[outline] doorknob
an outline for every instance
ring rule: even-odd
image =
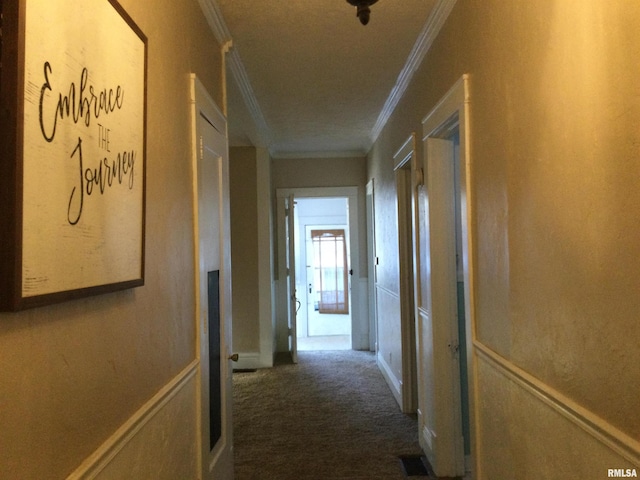
[[[237,353],[235,353],[228,356],[228,360],[232,360],[234,362],[238,362],[239,358],[239,354]]]

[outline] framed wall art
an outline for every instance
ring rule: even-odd
[[[1,3],[0,70],[0,310],[13,311],[143,285],[144,281],[147,38],[115,0],[17,0]]]

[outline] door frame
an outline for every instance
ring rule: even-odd
[[[433,345],[429,346],[444,356],[447,349],[455,359],[457,348],[465,348],[467,355],[466,369],[468,373],[471,457],[469,465],[476,477],[480,476],[477,453],[479,448],[476,425],[477,385],[476,361],[473,347],[476,337],[475,329],[474,238],[474,203],[471,178],[472,170],[470,154],[469,105],[469,75],[463,75],[423,120],[423,168],[418,166],[415,173],[416,188],[426,185],[430,213],[443,219],[447,214],[437,206],[438,202],[449,202],[456,190],[451,173],[453,165],[446,167],[446,160],[454,157],[444,150],[437,144],[450,135],[451,127],[455,124],[459,130],[460,140],[459,160],[460,164],[459,193],[461,197],[462,243],[462,260],[464,280],[465,326],[466,340],[465,345],[456,345],[458,328],[456,318],[430,318],[433,325]],[[441,432],[454,431],[453,437],[461,432],[461,416],[459,371],[454,368],[458,363],[454,361],[447,363],[451,368],[434,369],[435,381],[441,387],[436,389],[433,410],[434,419]],[[444,476],[465,474],[464,450],[456,437],[444,442],[436,437],[424,438],[429,432],[420,432],[420,440],[437,475]],[[447,309],[457,292],[451,291],[450,268],[432,269],[434,255],[444,255],[441,250],[431,254],[431,283],[430,290],[436,281],[443,295],[431,295],[432,315]],[[444,244],[450,240],[449,235],[433,227],[430,231],[430,243],[418,248]],[[455,265],[455,248],[448,248],[441,265]]]
[[[353,272],[350,276],[350,299],[352,319],[352,328],[351,333],[352,349],[365,350],[369,349],[369,323],[363,314],[362,302],[367,300],[361,293],[359,270],[360,259],[358,206],[359,200],[359,187],[302,187],[300,188],[277,188],[276,194],[278,253],[278,287],[277,291],[279,312],[277,333],[278,341],[278,351],[285,351],[285,340],[288,336],[287,328],[288,322],[287,314],[286,275],[286,256],[284,224],[284,199],[292,194],[296,198],[314,198],[343,197],[348,199],[349,250],[350,268]]]
[[[194,285],[195,297],[196,357],[199,365],[196,388],[197,394],[197,465],[200,478],[207,480],[215,478],[229,478],[233,476],[232,400],[231,353],[232,337],[230,228],[229,173],[227,129],[226,119],[195,74],[191,74],[192,160],[192,179],[194,230]],[[202,192],[198,186],[200,173],[200,160],[204,158],[204,137],[199,126],[201,118],[208,122],[218,133],[220,155],[218,164],[219,182],[217,194],[219,198],[219,225],[212,226],[219,232],[219,257],[215,262],[220,273],[220,336],[221,420],[221,438],[213,449],[209,450],[209,364],[208,301],[202,292],[207,290],[202,274],[206,274],[209,268],[204,265],[205,256],[200,247],[200,227],[205,224],[199,213],[199,202]]]
[[[296,266],[295,262],[296,254],[296,230],[297,226],[296,217],[296,203],[293,193],[284,198],[285,205],[284,211],[286,220],[285,225],[285,235],[286,265],[288,306],[287,315],[288,327],[289,347],[293,363],[297,363],[298,352],[297,351],[297,305],[299,301],[297,296],[296,273]]]
[[[313,248],[307,245],[312,242],[311,233],[314,230],[343,230],[348,243],[349,235],[348,223],[313,223],[304,225],[304,242],[301,240],[297,246],[300,254],[297,258],[305,262],[306,268],[300,270],[304,271],[304,282],[299,279],[300,284],[305,283],[305,287],[300,298],[304,299],[303,304],[307,308],[304,317],[306,325],[303,330],[309,335],[313,305],[313,295],[309,293],[309,286],[315,287],[312,271],[311,273],[314,256]],[[349,305],[349,312],[343,316],[348,317],[349,329],[349,337],[351,333],[351,320],[352,314],[351,305]],[[301,250],[302,244],[306,244],[304,250],[304,255]],[[298,316],[299,325],[301,325],[300,316]],[[345,203],[345,217],[346,215],[346,201]],[[303,231],[298,225],[299,231]],[[297,220],[300,222],[300,215]]]
[[[371,179],[366,186],[366,211],[367,233],[368,294],[368,306],[369,310],[368,314],[369,328],[369,350],[376,353],[376,358],[378,351],[378,321],[376,292],[377,270],[378,259],[376,255],[375,228],[375,179]]]
[[[414,215],[412,187],[412,177],[416,167],[416,136],[413,132],[394,155],[394,168],[396,183],[398,214],[398,232],[400,283],[399,287],[400,301],[402,353],[402,411],[406,413],[416,413],[418,400],[416,354],[415,293],[413,274],[413,266],[415,259],[413,244]]]

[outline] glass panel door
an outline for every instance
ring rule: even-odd
[[[348,314],[349,310],[348,298],[347,255],[345,236],[345,229],[337,230],[311,230],[314,255],[314,281],[317,296],[316,300],[318,307],[319,313]]]

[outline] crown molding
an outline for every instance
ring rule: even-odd
[[[220,10],[215,0],[198,0],[202,10],[218,42],[222,45],[226,44],[227,42],[231,40],[231,35],[227,27]]]
[[[238,51],[233,46],[232,38],[216,0],[198,0],[202,10],[214,35],[221,46],[232,45],[227,51],[226,62],[237,84],[249,113],[255,125],[259,142],[262,146],[266,146],[270,145],[271,133],[258,102],[247,73]]]
[[[457,0],[438,0],[426,23],[416,41],[399,76],[386,101],[371,132],[371,143],[374,144],[378,137],[406,91],[416,71],[419,67],[456,3]]]
[[[426,23],[416,41],[379,115],[370,135],[371,145],[375,142],[405,93],[416,71],[419,67],[456,3],[457,0],[438,0]],[[262,112],[243,63],[237,49],[231,47],[227,54],[227,63],[238,86],[249,113],[255,125],[260,146],[270,147],[272,136],[267,122]],[[232,45],[232,38],[216,0],[198,0],[202,10],[218,42],[222,45]],[[325,152],[321,155],[317,152],[303,152],[294,155],[282,152],[270,152],[279,158],[312,158],[316,156],[326,156],[332,153]],[[357,152],[341,152],[341,154],[352,154]]]
[[[268,146],[270,143],[271,133],[266,120],[259,105],[243,63],[237,50],[233,47],[229,52],[227,58],[227,63],[237,83],[239,89],[243,98],[244,102],[255,125],[260,144],[259,146]]]
[[[367,156],[367,152],[363,150],[345,150],[343,151],[310,151],[292,152],[270,151],[270,154],[273,160],[298,159],[318,159],[341,158],[364,158]]]

